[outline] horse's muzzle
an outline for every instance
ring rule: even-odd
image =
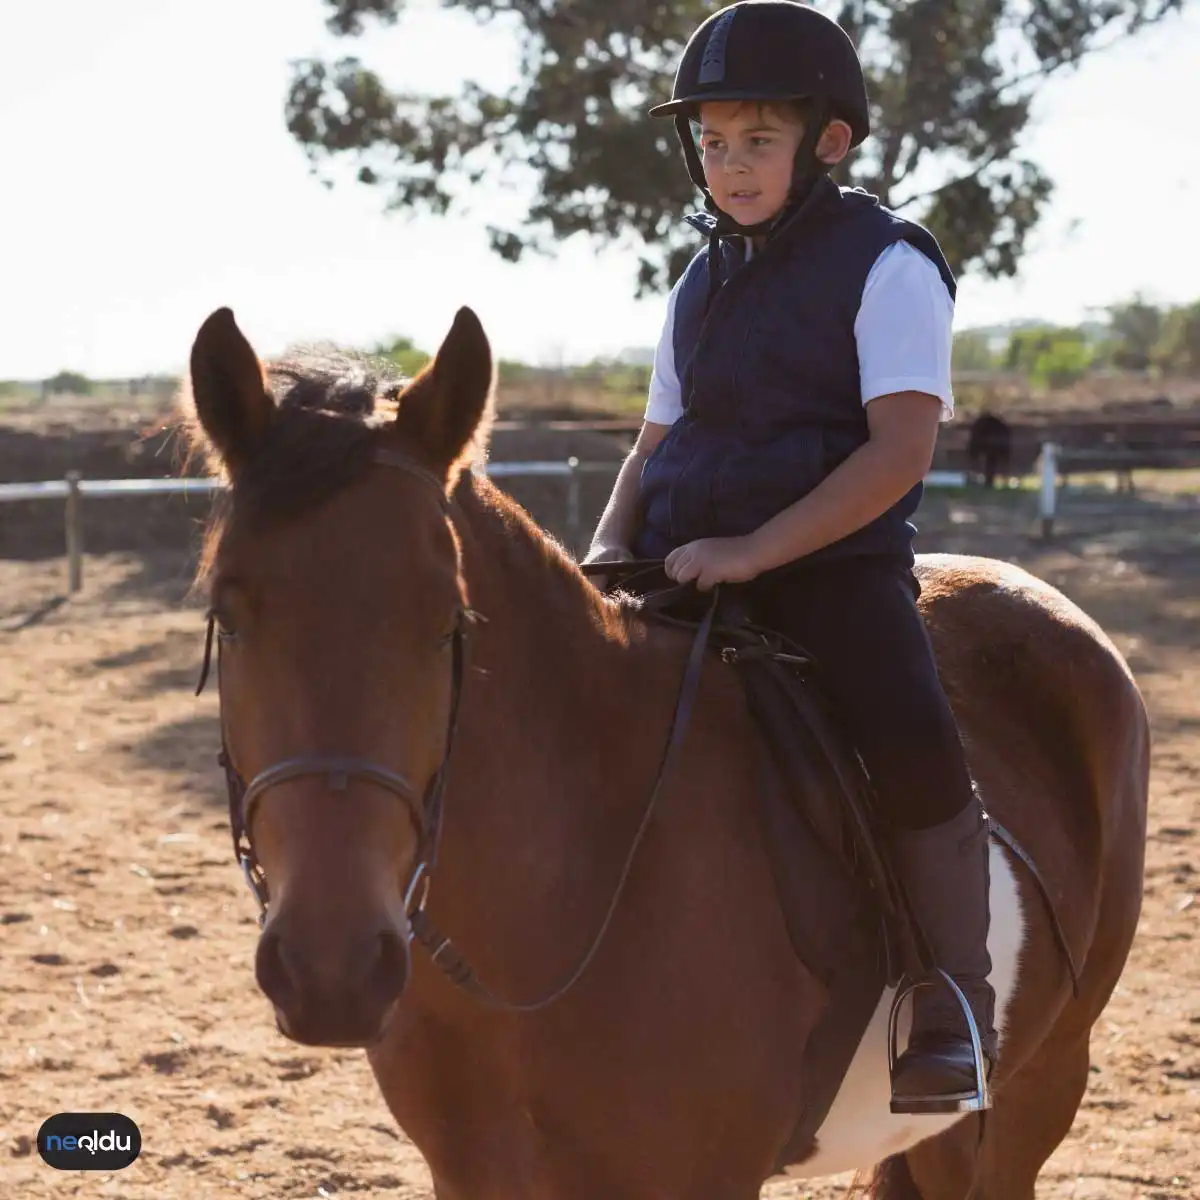
[[[332,1047],[365,1046],[378,1042],[408,981],[412,964],[406,931],[388,922],[358,939],[344,937],[333,941],[288,919],[286,913],[273,914],[262,933],[256,953],[256,976],[259,986],[275,1007],[278,1029],[299,1043]]]

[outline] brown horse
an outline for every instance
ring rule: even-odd
[[[198,333],[190,364],[196,436],[231,480],[209,534],[205,564],[219,636],[222,731],[232,772],[235,823],[252,825],[253,849],[241,842],[255,888],[270,890],[256,973],[284,1034],[307,1045],[363,1045],[388,1107],[431,1167],[439,1200],[750,1200],[769,1176],[797,1116],[802,1056],[827,992],[791,948],[754,807],[760,760],[739,677],[715,658],[708,662],[682,754],[644,827],[645,806],[671,724],[689,639],[600,594],[515,504],[464,466],[483,440],[494,378],[488,341],[476,317],[464,308],[431,366],[409,385],[378,380],[352,361],[294,362],[266,374],[227,309],[213,314]],[[982,558],[935,557],[921,561],[922,604],[983,799],[1039,863],[1081,975],[1077,998],[1031,877],[1001,846],[992,847],[993,959],[1001,1049],[981,1142],[979,1117],[902,1117],[889,1114],[883,997],[810,1155],[792,1170],[805,1177],[876,1166],[870,1189],[877,1198],[1032,1198],[1039,1169],[1070,1128],[1088,1078],[1090,1033],[1122,970],[1139,919],[1150,746],[1145,708],[1125,663],[1099,628],[1061,594],[1018,569]],[[489,991],[450,963],[451,979],[413,941],[406,911],[422,900]]]

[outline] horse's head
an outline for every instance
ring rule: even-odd
[[[447,512],[448,499],[488,409],[494,374],[487,339],[474,313],[462,309],[434,361],[412,383],[377,381],[362,362],[325,358],[283,363],[267,374],[226,308],[206,320],[192,348],[190,388],[197,434],[230,484],[209,534],[205,564],[220,652],[221,719],[233,790],[235,835],[244,818],[244,845],[269,887],[269,906],[257,953],[256,974],[285,1034],[308,1044],[352,1045],[378,1039],[409,977],[410,959],[405,894],[426,851],[452,724],[466,603],[458,542]]]

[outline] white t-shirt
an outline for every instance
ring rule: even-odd
[[[954,302],[935,265],[924,254],[903,240],[884,248],[867,276],[854,326],[863,405],[877,397],[903,391],[915,391],[937,396],[942,402],[942,421],[951,419],[954,409],[950,370]],[[664,425],[673,424],[683,413],[680,383],[674,359],[673,339],[675,310],[681,278],[669,296],[665,323],[655,354],[645,420]]]

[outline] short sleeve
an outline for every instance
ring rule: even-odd
[[[681,387],[676,368],[674,350],[674,327],[676,306],[684,275],[675,285],[668,298],[666,318],[655,353],[645,416],[646,421],[664,425],[671,425],[683,415]]]
[[[900,240],[883,250],[867,276],[855,325],[863,405],[877,397],[903,391],[916,391],[936,396],[943,402],[942,421],[952,418],[954,410],[951,376],[954,302],[935,264],[911,244]]]

